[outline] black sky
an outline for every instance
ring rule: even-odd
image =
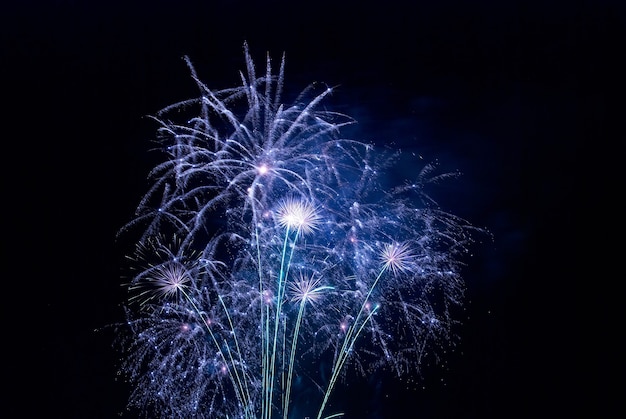
[[[491,231],[494,239],[478,245],[467,269],[468,299],[456,351],[450,354],[445,367],[428,367],[418,389],[386,383],[383,387],[355,384],[347,389],[346,400],[354,400],[353,418],[488,418],[567,417],[585,403],[595,403],[595,383],[583,377],[578,287],[582,257],[580,225],[593,179],[586,170],[595,148],[610,136],[607,127],[609,81],[617,74],[614,64],[625,22],[624,7],[617,1],[437,1],[386,2],[320,1],[313,3],[273,1],[33,1],[5,4],[1,13],[4,80],[4,207],[9,213],[4,247],[10,267],[11,307],[4,316],[12,331],[4,336],[16,352],[6,358],[17,395],[28,396],[21,402],[7,401],[8,418],[39,409],[64,418],[114,418],[123,412],[128,389],[116,379],[112,334],[103,326],[122,320],[120,267],[122,252],[114,234],[128,220],[148,184],[145,178],[154,161],[149,151],[156,127],[145,116],[197,92],[181,57],[189,55],[203,80],[212,88],[233,87],[244,67],[242,44],[247,41],[259,65],[268,51],[277,62],[285,51],[287,87],[295,93],[313,80],[339,86],[331,103],[359,120],[349,133],[356,138],[399,147],[463,173],[457,184],[441,190],[441,205]]]

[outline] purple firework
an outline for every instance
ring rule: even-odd
[[[340,137],[341,128],[354,122],[349,116],[324,109],[320,104],[334,89],[320,84],[309,85],[291,104],[282,103],[285,55],[276,74],[268,55],[264,74],[258,75],[248,49],[244,46],[246,69],[239,87],[213,91],[199,79],[191,62],[186,60],[200,93],[199,97],[173,104],[156,114],[159,145],[166,158],[150,172],[151,186],[140,202],[134,217],[120,232],[130,235],[137,233],[137,247],[128,258],[133,272],[128,284],[127,323],[119,330],[125,356],[122,371],[134,387],[129,404],[151,417],[246,418],[288,418],[295,409],[296,393],[305,386],[317,396],[316,410],[309,415],[318,419],[338,417],[343,413],[329,411],[332,393],[346,376],[386,369],[399,376],[419,369],[426,345],[448,340],[454,319],[452,309],[463,304],[464,286],[460,273],[461,261],[477,229],[464,220],[441,210],[426,194],[425,186],[452,174],[436,174],[433,164],[426,164],[413,178],[393,188],[380,186],[382,170],[395,161],[369,144]]]

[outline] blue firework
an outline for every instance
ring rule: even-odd
[[[134,386],[129,403],[149,415],[166,417],[289,418],[299,389],[306,385],[318,395],[317,409],[310,414],[320,419],[342,416],[328,407],[334,391],[346,376],[386,368],[401,376],[419,368],[425,346],[447,339],[454,320],[451,309],[462,305],[464,290],[460,263],[476,229],[464,220],[441,210],[425,193],[424,185],[440,177],[429,163],[413,178],[391,190],[379,184],[382,170],[395,161],[370,144],[341,137],[341,128],[355,122],[347,115],[326,110],[321,104],[334,89],[320,84],[309,85],[290,105],[282,102],[285,56],[275,74],[269,55],[259,76],[246,45],[245,54],[246,70],[238,87],[213,91],[200,80],[190,60],[186,60],[200,96],[168,106],[156,115],[159,144],[165,158],[150,173],[152,185],[139,203],[135,216],[121,231],[137,237],[137,249],[129,258],[134,271],[129,282],[128,322],[120,331],[126,358],[121,368]],[[318,365],[329,365],[321,373]]]

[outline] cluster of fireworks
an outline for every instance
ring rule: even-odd
[[[345,115],[323,109],[322,102],[333,90],[315,83],[307,88],[290,104],[283,104],[284,55],[275,74],[268,56],[265,70],[259,77],[249,52],[245,47],[246,72],[239,87],[215,91],[207,87],[188,64],[201,96],[169,106],[157,114],[159,147],[168,157],[151,171],[152,185],[141,201],[133,220],[121,230],[125,234],[140,231],[135,252],[129,258],[133,272],[128,282],[127,322],[120,331],[125,355],[122,370],[134,387],[129,404],[152,416],[175,417],[268,419],[293,417],[297,395],[304,387],[317,408],[307,415],[320,419],[342,416],[331,409],[332,395],[345,377],[385,368],[400,376],[418,369],[426,347],[446,339],[454,322],[451,310],[463,304],[464,286],[459,270],[475,229],[469,223],[441,210],[426,193],[426,186],[451,174],[436,174],[434,165],[426,164],[413,178],[391,188],[383,184],[384,169],[395,161],[368,143],[341,138],[339,129],[355,121]]]

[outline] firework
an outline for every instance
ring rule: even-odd
[[[399,375],[418,370],[424,346],[447,338],[454,320],[451,309],[462,304],[464,289],[459,263],[472,240],[470,223],[440,210],[424,192],[435,166],[428,164],[410,180],[391,189],[380,186],[382,168],[395,161],[367,143],[340,137],[341,128],[354,122],[350,117],[323,109],[321,103],[334,89],[316,83],[306,88],[290,105],[282,102],[285,55],[276,74],[268,55],[264,72],[259,77],[247,47],[244,52],[246,67],[240,87],[212,91],[199,79],[191,62],[186,60],[200,93],[199,97],[177,103],[157,113],[159,147],[166,157],[150,172],[151,186],[140,202],[134,218],[120,232],[129,235],[137,233],[137,251],[129,258],[134,272],[128,284],[127,324],[120,330],[125,357],[122,370],[134,387],[129,404],[149,416],[259,419],[288,418],[294,410],[294,379],[316,390],[318,403],[312,418],[337,418],[343,413],[329,411],[333,392],[344,377],[385,368]]]

